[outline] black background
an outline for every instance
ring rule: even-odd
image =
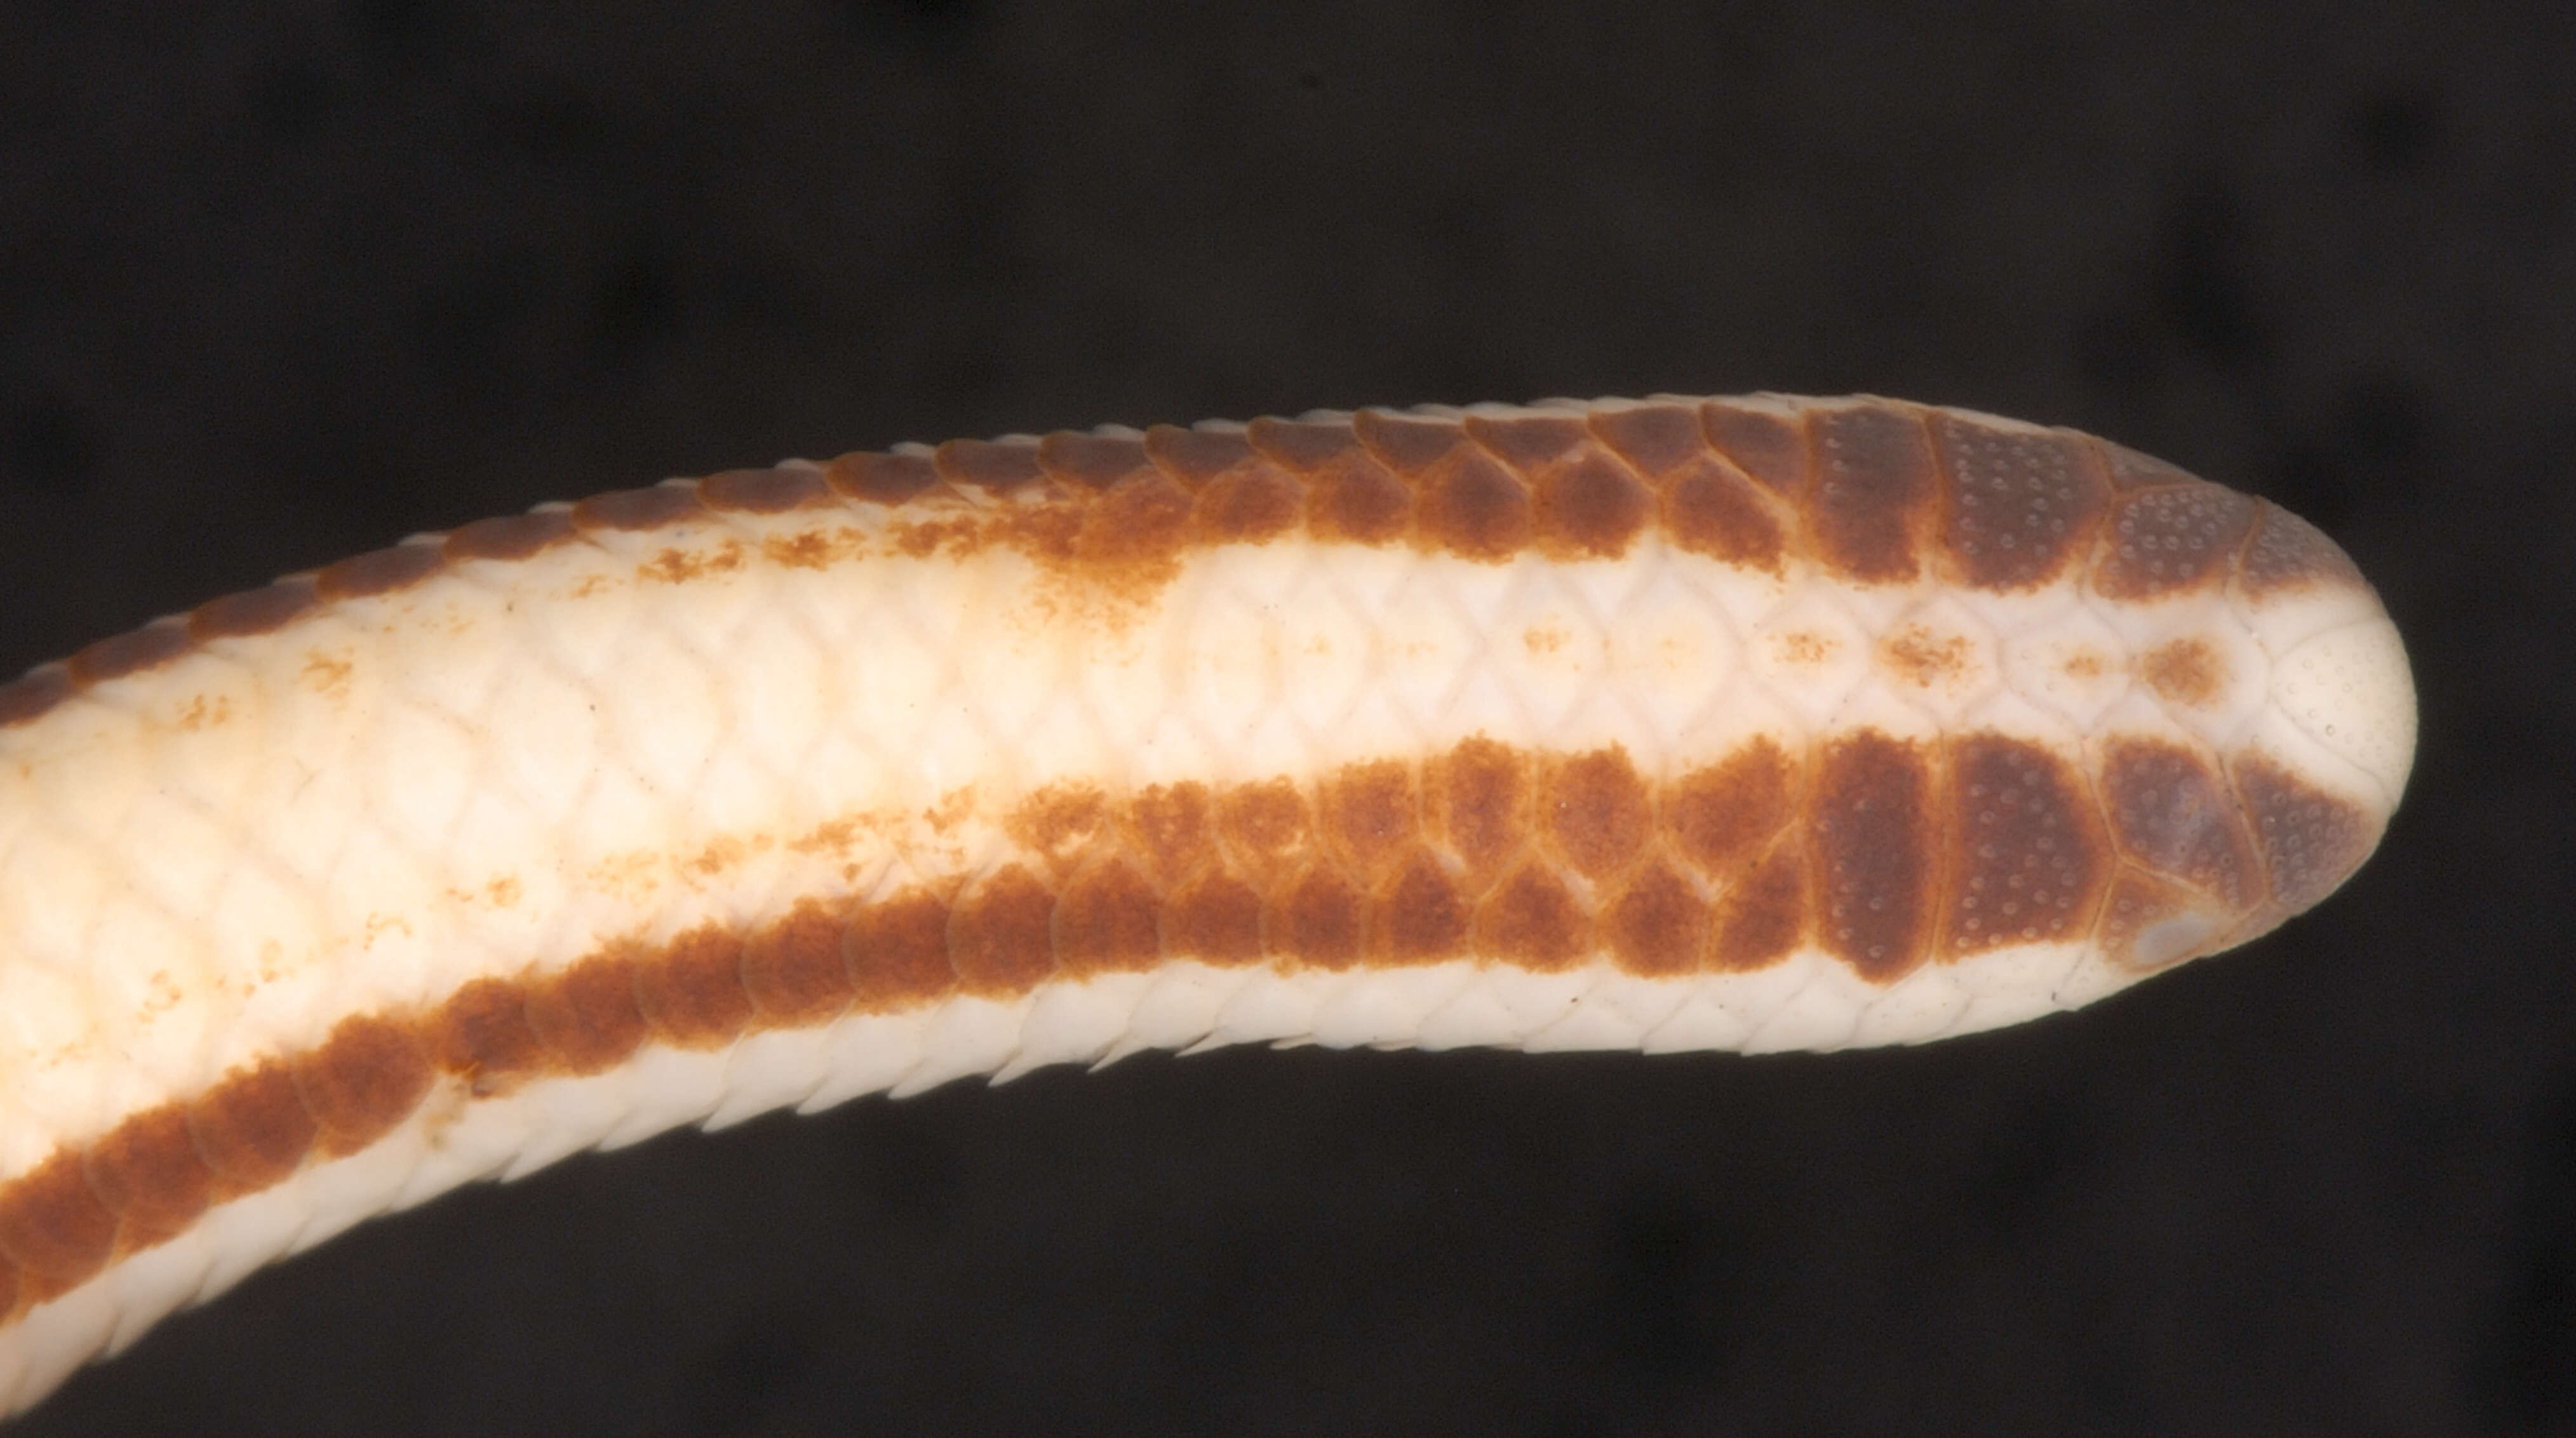
[[[2278,935],[2079,1015],[1923,1050],[1772,1059],[1245,1053],[1125,1064],[664,1140],[378,1223],[255,1280],[79,1378],[20,1432],[359,1432],[2526,1432],[2576,1428],[2576,1018],[2570,1015],[2569,561],[2576,558],[2576,8],[2558,4],[1335,5],[342,3],[14,3],[0,25],[0,669],[406,533],[613,486],[905,440],[1355,405],[1643,392],[1876,391],[2087,427],[2289,505],[2347,545],[2409,635],[2425,704],[2417,777],[2382,853],[2340,897]]]

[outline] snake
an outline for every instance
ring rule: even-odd
[[[18,1412],[171,1313],[371,1216],[673,1129],[1151,1051],[1268,1045],[1756,1052],[1924,1042],[2066,1011],[2264,932],[2329,895],[2378,844],[2413,762],[2416,706],[2404,647],[2379,598],[2332,539],[2289,512],[2090,434],[1897,400],[1760,394],[1376,409],[916,444],[611,492],[407,540],[153,622],[0,686],[0,1409]]]

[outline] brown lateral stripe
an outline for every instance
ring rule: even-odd
[[[270,1187],[313,1161],[360,1151],[409,1118],[440,1081],[473,1096],[503,1095],[537,1078],[602,1073],[650,1041],[703,1050],[756,1030],[816,1026],[853,1012],[895,1012],[967,994],[1007,999],[1053,980],[1146,969],[1177,959],[1331,970],[1476,958],[1549,972],[1602,955],[1627,972],[1661,979],[1763,968],[1812,941],[1878,984],[2008,942],[2098,940],[2118,953],[2221,930],[2263,904],[2305,906],[2358,862],[2376,833],[2355,811],[2260,758],[2239,762],[2232,787],[2189,751],[2135,742],[2113,747],[2099,790],[2044,745],[1978,732],[1930,747],[1859,730],[1803,755],[1758,738],[1717,762],[1664,778],[1645,775],[1622,749],[1542,754],[1476,738],[1419,761],[1378,759],[1307,779],[1035,795],[1010,822],[1035,855],[967,883],[877,896],[815,895],[741,933],[703,927],[658,944],[624,939],[550,974],[475,979],[424,1012],[350,1015],[318,1047],[234,1071],[204,1094],[143,1112],[0,1187],[0,1288],[19,1311],[85,1282],[113,1260],[183,1233],[210,1205]],[[2127,860],[2114,881],[2113,835]]]
[[[928,558],[1003,543],[1116,600],[1157,593],[1192,547],[1304,537],[1319,542],[1391,545],[1497,563],[1531,550],[1562,560],[1617,558],[1654,530],[1686,552],[1775,574],[1796,558],[1857,584],[1907,583],[1925,563],[1969,586],[2009,591],[2051,581],[2088,559],[2092,583],[2112,599],[2154,598],[2221,582],[2238,566],[2249,597],[2361,583],[2349,562],[2322,533],[2275,509],[2257,526],[2253,501],[2112,444],[1894,401],[1666,401],[1504,415],[1372,411],[1225,427],[952,441],[933,450],[848,454],[823,465],[748,469],[600,495],[393,545],[91,645],[70,661],[0,685],[0,729],[32,721],[88,686],[163,667],[206,641],[272,634],[331,604],[406,591],[458,563],[523,561],[588,534],[652,532],[718,514],[781,515],[862,503],[890,510],[888,539],[898,552]],[[825,548],[788,544],[767,561],[820,566]],[[674,582],[735,567],[671,562],[655,575]]]

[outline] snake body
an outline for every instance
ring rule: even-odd
[[[2413,690],[2396,632],[2341,550],[2296,517],[2088,435],[1889,400],[1749,397],[1411,409],[914,446],[609,494],[415,539],[154,623],[0,687],[0,1404],[15,1411],[166,1314],[370,1215],[668,1129],[1053,1064],[1238,1043],[1759,1050],[1923,1041],[2065,1009],[2263,931],[2328,894],[2376,844],[2412,762]]]

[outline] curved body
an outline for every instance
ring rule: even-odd
[[[1921,1041],[2068,1008],[2265,930],[2331,891],[2376,844],[2412,761],[2413,695],[2395,630],[2340,550],[2297,518],[2086,435],[1889,401],[1761,397],[1411,410],[911,447],[603,496],[417,539],[115,638],[0,690],[0,1398],[15,1409],[169,1312],[371,1214],[669,1128],[1136,1051],[1249,1042],[1749,1050]]]

